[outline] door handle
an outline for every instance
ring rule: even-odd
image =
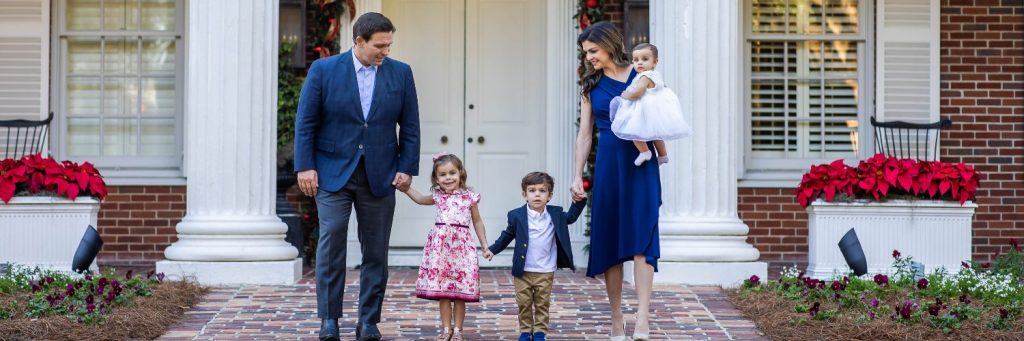
[[[477,139],[479,144],[483,144],[485,142],[485,138],[483,136],[479,136]]]
[[[448,141],[448,137],[445,135],[443,135],[440,140],[442,144],[446,144]]]

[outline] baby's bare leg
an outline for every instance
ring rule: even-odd
[[[648,160],[652,159],[652,154],[650,150],[645,141],[632,141],[640,153],[634,161],[634,165],[639,166]]]
[[[633,141],[633,143],[637,149],[640,153],[644,153],[649,151],[649,149],[646,143],[646,141]]]
[[[667,163],[669,159],[668,156],[667,146],[663,140],[655,140],[654,143],[658,156],[657,160],[659,165]]]
[[[668,156],[667,146],[663,140],[657,140],[653,141],[658,156]]]

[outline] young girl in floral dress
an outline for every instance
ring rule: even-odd
[[[434,224],[428,235],[416,284],[416,297],[439,301],[441,320],[445,330],[436,340],[443,341],[461,341],[465,311],[465,302],[479,302],[479,270],[477,247],[473,242],[469,226],[471,220],[480,245],[487,245],[484,225],[477,206],[481,196],[466,186],[467,174],[459,157],[445,153],[433,157],[433,170],[431,176],[431,195],[423,195],[411,188],[404,192],[415,202],[422,205],[435,205],[437,213]]]

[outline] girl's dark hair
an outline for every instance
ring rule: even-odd
[[[623,36],[615,26],[608,22],[600,22],[589,27],[579,34],[577,41],[578,46],[582,51],[582,44],[586,41],[596,44],[602,50],[610,54],[613,63],[620,67],[624,67],[630,64],[630,59],[627,55],[623,41]],[[590,63],[583,62],[585,70],[579,81],[581,88],[581,95],[585,98],[589,100],[589,92],[595,88],[603,74],[602,70],[594,69]]]
[[[383,32],[387,32],[392,33],[397,31],[389,19],[380,13],[374,12],[369,12],[360,16],[353,25],[353,44],[357,37],[362,37],[365,41],[369,41],[374,33]]]
[[[433,165],[430,179],[431,183],[431,189],[435,190],[439,189],[439,185],[437,181],[437,170],[442,164],[450,163],[458,169],[460,173],[460,189],[467,189],[466,180],[467,182],[467,173],[463,165],[463,162],[456,156],[451,154],[447,154],[436,158],[433,162]]]
[[[632,51],[634,52],[642,50],[647,49],[651,50],[654,58],[657,59],[659,58],[658,53],[658,49],[655,45],[647,43],[642,43],[635,46]]]

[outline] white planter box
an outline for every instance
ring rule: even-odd
[[[808,217],[808,241],[809,247],[807,276],[822,279],[832,278],[836,274],[842,275],[850,271],[837,245],[839,241],[850,228],[854,228],[865,253],[869,274],[892,273],[892,250],[899,250],[903,256],[912,256],[914,260],[924,264],[926,273],[930,273],[941,267],[951,271],[958,271],[962,261],[971,260],[972,230],[972,218],[977,206],[974,202],[966,202],[962,207],[958,202],[930,200],[893,200],[882,202],[829,203],[818,199],[807,207]]]
[[[15,197],[7,204],[0,203],[0,263],[8,263],[70,272],[72,260],[82,236],[89,225],[97,226],[98,214],[100,203],[97,199],[89,197],[79,197],[74,202],[69,199],[47,196]],[[90,266],[93,270],[98,269],[95,262]]]

